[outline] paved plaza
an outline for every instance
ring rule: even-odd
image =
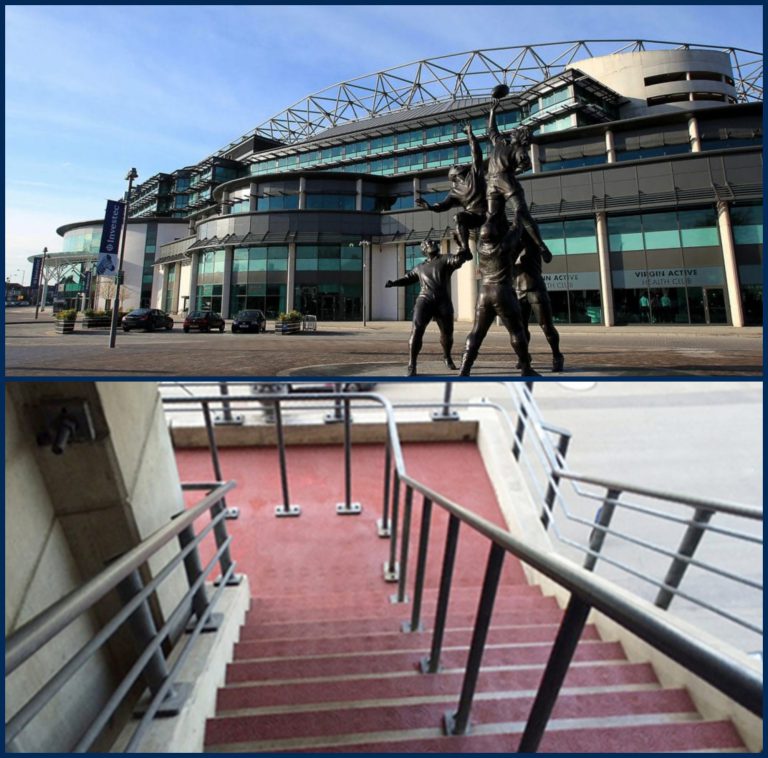
[[[108,330],[84,330],[80,324],[73,334],[58,336],[52,316],[45,311],[36,322],[33,309],[5,309],[5,363],[7,376],[91,376],[200,377],[227,376],[330,377],[335,376],[395,378],[405,376],[410,322],[320,323],[316,333],[293,334],[231,334],[228,325],[225,333],[183,333],[179,319],[171,332],[118,332],[116,347],[110,350]],[[566,365],[564,374],[552,375],[549,348],[539,328],[533,325],[531,349],[534,368],[545,377],[572,378],[599,377],[731,377],[763,375],[762,328],[643,326],[603,328],[574,325],[559,326]],[[472,373],[473,378],[518,376],[506,331],[495,324],[486,338]],[[419,375],[442,379],[458,375],[443,366],[437,328],[429,325],[419,363]],[[454,359],[458,364],[470,322],[456,322]]]

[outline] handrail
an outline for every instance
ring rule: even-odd
[[[111,592],[117,589],[122,599],[121,608],[34,693],[7,721],[5,737],[6,751],[14,749],[16,737],[127,621],[133,629],[139,646],[138,656],[74,747],[73,752],[86,751],[90,748],[142,674],[146,677],[151,695],[148,710],[135,731],[130,744],[135,744],[155,713],[162,708],[164,713],[179,713],[187,687],[178,683],[176,677],[182,661],[190,655],[192,643],[201,632],[215,629],[219,623],[210,621],[219,590],[209,600],[203,585],[216,564],[220,564],[222,576],[220,587],[237,582],[229,552],[230,538],[223,523],[225,512],[222,504],[225,494],[235,486],[235,481],[218,482],[183,484],[184,490],[207,489],[208,494],[109,565],[97,575],[32,618],[7,638],[5,660],[6,678],[42,647]],[[161,629],[156,630],[148,604],[150,597],[183,561],[189,587],[169,613]],[[191,615],[195,618],[194,628],[181,647],[173,665],[169,671],[161,647],[174,628]],[[175,537],[181,547],[145,585],[139,569]],[[198,549],[200,543],[211,532],[215,533],[217,550],[204,568],[200,564]],[[212,515],[210,521],[195,535],[192,524],[207,511]]]
[[[499,527],[446,498],[404,473],[401,480],[434,503],[439,505],[455,517],[569,591],[587,603],[699,675],[709,683],[755,714],[762,715],[762,678],[756,670],[743,666],[720,651],[693,638],[668,621],[651,606],[638,598],[629,598],[610,581],[585,570],[566,558],[552,552],[545,552],[510,534]]]
[[[236,485],[233,480],[219,485],[216,489],[204,497],[196,506],[158,530],[148,538],[113,562],[99,574],[32,618],[6,639],[5,660],[5,670],[6,676],[14,670],[85,611],[92,607],[131,573],[144,564],[150,557],[193,522],[199,515],[208,510]]]
[[[544,422],[529,387],[506,383],[518,413],[519,421],[513,448],[532,491],[537,492],[542,504],[540,518],[545,530],[551,526],[553,535],[560,543],[584,554],[584,567],[593,570],[598,560],[656,589],[655,605],[666,610],[675,596],[688,601],[713,614],[762,637],[762,628],[743,613],[735,615],[721,605],[680,590],[679,586],[688,568],[693,567],[751,589],[762,590],[762,583],[724,570],[712,562],[699,561],[693,557],[703,536],[708,533],[738,540],[741,545],[762,545],[760,536],[708,523],[716,513],[759,523],[763,518],[761,509],[725,501],[679,495],[639,485],[628,484],[577,473],[567,467],[564,453],[569,439],[561,436],[557,454],[548,433],[553,429]],[[660,519],[680,525],[685,529],[677,548],[669,548],[635,536],[634,532],[612,528],[611,523],[617,508],[650,519]],[[623,553],[611,559],[602,549],[607,536],[671,559],[665,576],[656,578],[649,576],[647,570],[635,568]],[[580,503],[589,500],[597,501],[597,510],[593,517],[578,516],[572,509],[561,486],[561,479],[568,480]],[[691,515],[676,515],[626,499],[625,495],[654,499],[660,502],[691,509]],[[559,511],[569,523],[592,530],[580,540],[565,535],[557,515]],[[584,490],[580,485],[589,485],[605,491],[602,495]],[[543,496],[543,484],[547,486],[547,495]],[[530,439],[532,446],[524,444]]]
[[[764,517],[761,509],[727,501],[691,496],[683,496],[668,492],[638,485],[630,485],[598,477],[584,475],[565,469],[559,468],[554,472],[561,478],[569,479],[610,489],[617,489],[622,491],[664,500],[695,508],[703,508],[715,512],[739,516],[748,519],[762,521]]]

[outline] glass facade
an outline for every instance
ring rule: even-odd
[[[240,310],[251,309],[261,309],[268,318],[276,318],[280,312],[286,312],[286,286],[288,266],[288,246],[259,246],[235,249],[233,255],[229,313],[225,316],[232,317]]]
[[[425,260],[425,256],[419,245],[405,245],[405,262],[403,275]],[[405,311],[404,320],[411,320],[416,299],[420,290],[418,283],[404,287]]]
[[[335,244],[325,245],[300,245],[296,245],[296,265],[294,297],[294,308],[303,314],[314,315],[320,320],[357,320],[362,318],[363,253],[362,248],[356,245]]]
[[[63,252],[74,253],[72,252],[98,253],[101,239],[101,227],[95,228],[78,230],[67,234],[64,238],[62,244],[62,248]]]
[[[553,308],[554,321],[564,323],[580,323],[599,324],[603,322],[597,249],[596,227],[594,218],[587,218],[538,224],[542,237],[553,255],[553,263],[544,266],[543,274]]]
[[[725,303],[725,281],[715,208],[682,210],[608,217],[609,247],[611,252],[616,324],[644,323],[727,323],[728,319]]]
[[[163,303],[163,309],[167,312],[172,312],[173,306],[173,298],[176,275],[177,263],[167,265],[167,273]]]
[[[222,294],[225,265],[225,250],[206,251],[199,254],[198,267],[197,271],[198,277],[194,303],[190,310],[202,310],[220,313],[222,306]]]
[[[147,224],[145,242],[140,299],[140,307],[145,308],[152,307],[151,302],[151,298],[154,268],[153,269],[155,255],[157,247],[157,236],[158,226],[157,222],[151,222]]]

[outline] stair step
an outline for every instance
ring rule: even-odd
[[[226,687],[218,691],[217,713],[253,711],[257,709],[293,708],[301,704],[306,705],[334,704],[349,701],[375,701],[443,696],[456,699],[461,690],[464,674],[463,670],[451,671],[442,670],[438,675],[427,675],[414,671],[386,677],[372,677],[368,676],[332,678],[314,681],[253,684],[249,683]],[[569,670],[564,683],[564,689],[625,686],[659,686],[652,667],[646,663],[602,662],[596,665],[591,663],[575,663]],[[476,693],[510,692],[515,690],[534,691],[538,686],[544,669],[543,664],[504,670],[481,670],[477,683]]]
[[[359,652],[416,649],[422,650],[431,645],[431,634],[426,632],[404,633],[399,630],[350,636],[320,636],[316,637],[263,640],[249,640],[238,643],[235,648],[234,659],[240,660],[287,655],[315,655],[342,652],[346,653]],[[559,627],[553,624],[504,627],[496,625],[490,627],[487,640],[488,644],[507,643],[529,643],[553,640]],[[446,629],[444,636],[444,646],[469,645],[473,629],[470,625],[462,628]],[[582,639],[598,640],[599,636],[594,626],[590,625],[584,628]]]
[[[275,679],[283,680],[347,674],[389,674],[399,671],[410,671],[417,668],[420,660],[429,651],[426,645],[423,651],[401,651],[323,655],[286,658],[271,658],[252,661],[234,661],[227,666],[226,683]],[[484,668],[492,667],[544,663],[548,658],[552,645],[546,643],[530,645],[487,645],[483,657]],[[614,642],[583,641],[578,644],[574,656],[574,661],[597,660],[625,660],[621,646]],[[462,668],[466,665],[467,648],[444,648],[441,657],[441,665],[446,669]]]
[[[281,609],[292,607],[303,609],[315,606],[377,606],[397,590],[397,583],[387,583],[382,580],[376,588],[365,592],[347,591],[324,592],[321,596],[315,596],[304,593],[291,593],[270,595],[262,593],[251,598],[251,614],[258,608],[269,609]],[[540,588],[534,585],[506,582],[501,582],[498,591],[498,599],[505,597],[534,597],[539,599],[543,597]],[[451,600],[456,601],[466,598],[470,598],[476,601],[480,594],[482,588],[477,585],[468,585],[464,586],[451,586]],[[438,588],[425,586],[422,595],[426,602],[435,603],[438,595]],[[408,593],[413,591],[409,581]]]
[[[331,618],[309,620],[297,613],[301,621],[293,620],[278,621],[273,619],[266,623],[250,623],[241,627],[240,640],[256,639],[303,638],[322,636],[350,635],[400,630],[401,622],[410,618],[412,607],[409,603],[403,604],[386,603],[381,615],[368,615],[352,613],[347,617],[337,615]],[[541,598],[538,605],[512,610],[495,609],[492,618],[492,624],[504,626],[544,624],[559,624],[564,613],[551,598]],[[448,627],[463,627],[475,625],[476,609],[463,609],[449,606],[446,623]],[[424,626],[432,629],[433,610],[428,607],[422,615]]]
[[[350,618],[358,618],[362,615],[373,618],[385,618],[398,612],[398,606],[410,609],[404,613],[409,614],[411,606],[409,602],[399,604],[391,602],[390,597],[397,592],[396,585],[392,585],[389,592],[374,596],[364,603],[349,601],[343,604],[332,605],[319,598],[315,601],[308,600],[305,604],[271,604],[264,606],[258,599],[254,599],[245,621],[246,627],[266,622],[290,621],[296,618],[297,614],[306,621],[316,620],[321,621]],[[526,594],[507,596],[500,593],[496,598],[495,611],[502,612],[523,612],[527,609],[557,607],[554,598],[545,598],[540,595],[532,595]],[[479,601],[479,591],[475,594],[468,594],[450,598],[449,611],[461,613],[468,613],[476,611]],[[426,616],[433,616],[436,605],[436,597],[423,602],[422,607]]]
[[[572,723],[567,720],[551,720],[537,752],[558,753],[596,753],[622,753],[678,752],[691,751],[747,752],[731,722],[723,721],[704,722],[693,720],[686,714],[675,720],[668,716],[664,723],[659,723],[656,717],[634,719],[632,724],[625,724],[626,717],[601,718]],[[330,745],[316,741],[313,746],[287,748],[292,752],[360,752],[437,753],[441,752],[462,753],[511,753],[516,751],[525,725],[519,724],[507,731],[491,734],[479,734],[477,729],[468,736],[438,736],[416,739],[407,734],[390,733],[378,742],[360,742],[358,736]],[[226,744],[206,747],[211,752],[256,752],[263,749],[281,753],[281,748],[261,748],[262,743],[246,743],[238,745]]]
[[[207,721],[205,748],[218,744],[262,741],[269,745],[268,749],[288,749],[299,746],[295,741],[320,738],[328,745],[333,744],[332,735],[359,735],[368,742],[366,735],[417,730],[439,730],[444,713],[456,709],[456,697],[450,701],[394,706],[379,705],[371,707],[307,711],[300,714],[288,713],[215,718]],[[698,719],[688,695],[684,690],[621,691],[619,692],[594,692],[587,697],[562,692],[553,709],[552,719],[602,719],[619,716],[638,715],[691,714]],[[497,697],[493,699],[476,699],[473,706],[471,723],[472,733],[480,733],[489,727],[508,729],[527,720],[534,697]],[[291,744],[281,746],[275,742],[284,740]]]

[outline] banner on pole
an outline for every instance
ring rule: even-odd
[[[125,209],[125,203],[109,200],[107,204],[99,250],[99,255],[95,274],[102,276],[116,276],[118,268],[118,250],[120,233],[122,226]]]
[[[32,273],[31,277],[30,286],[31,290],[37,291],[39,287],[42,271],[42,257],[35,257],[33,261]]]

